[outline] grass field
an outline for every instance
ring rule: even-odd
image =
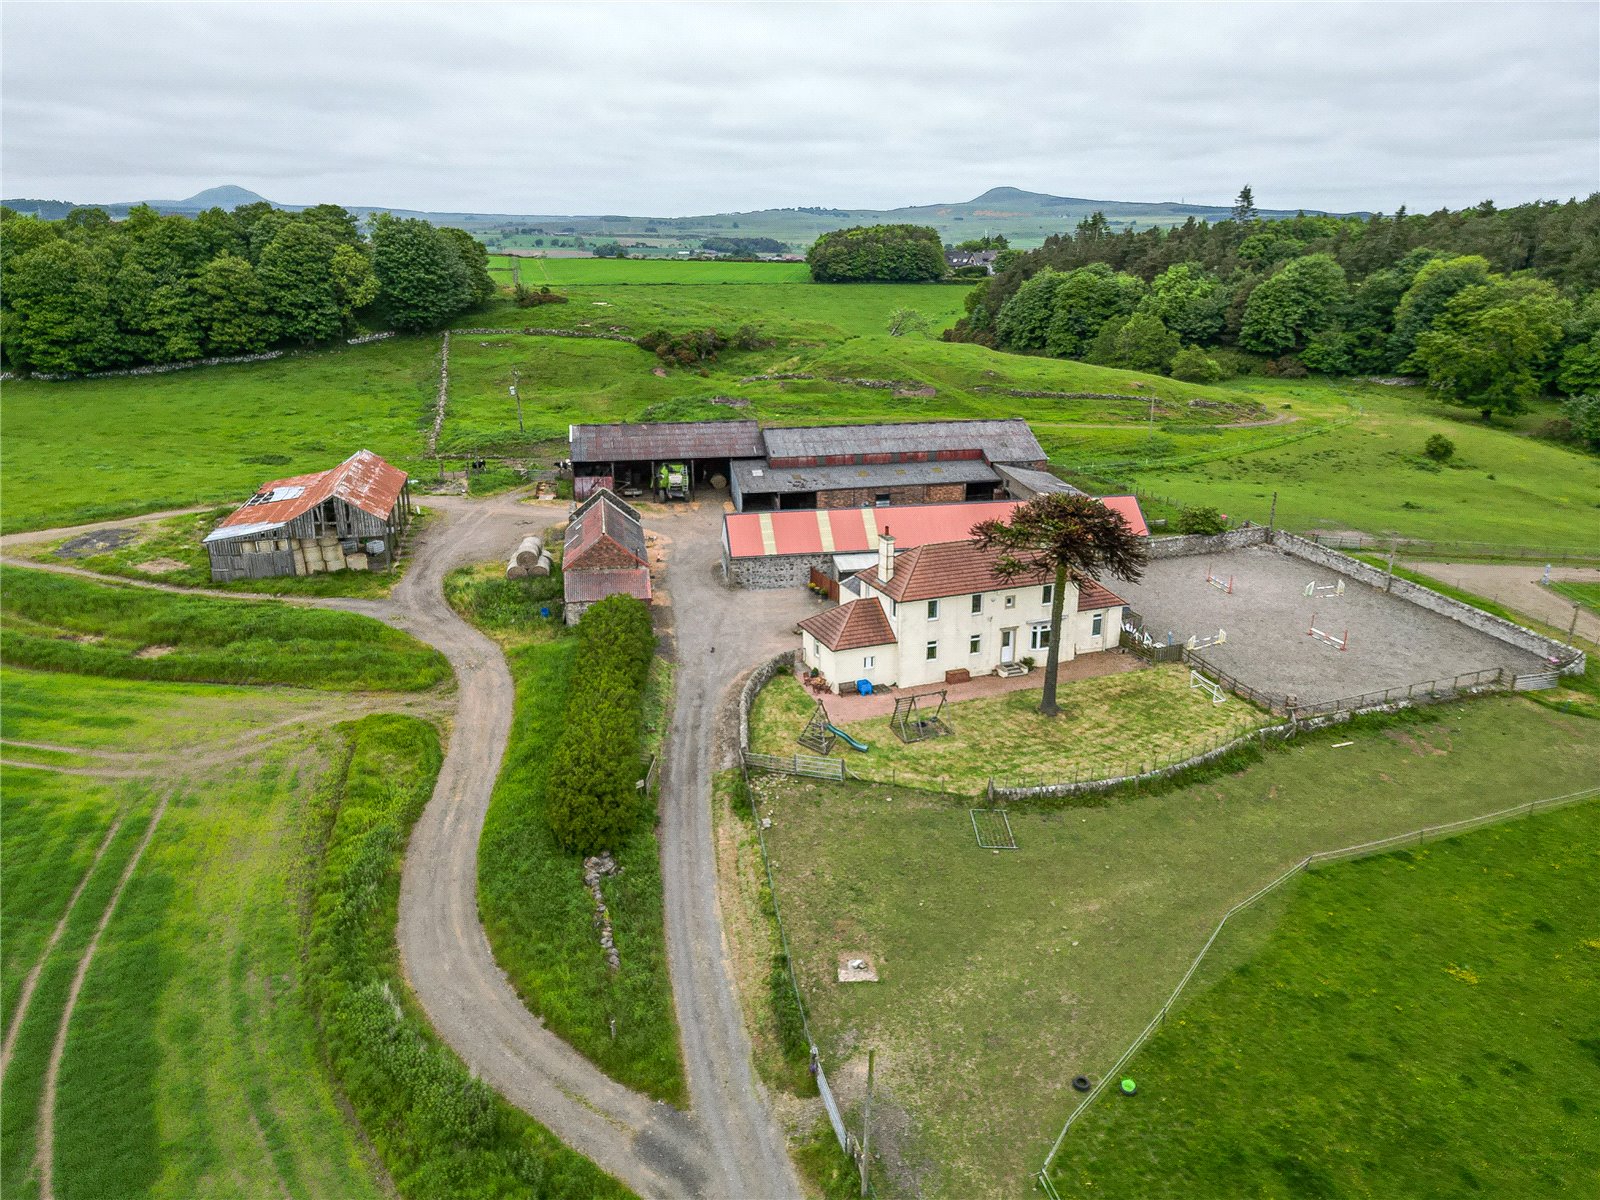
[[[877,1050],[876,1144],[883,1148],[880,1187],[885,1194],[1014,1195],[1024,1191],[1075,1099],[1070,1078],[1103,1070],[1156,1010],[1222,912],[1309,851],[1345,845],[1588,785],[1600,774],[1600,746],[1590,723],[1512,698],[1432,709],[1425,718],[1384,726],[1360,722],[1301,740],[1241,772],[1099,807],[1010,814],[1018,851],[978,850],[966,806],[879,784],[807,784],[758,777],[758,811],[769,818],[779,902],[831,1080],[848,1106],[860,1100],[867,1048]],[[842,953],[872,957],[883,982],[841,987],[833,974]]]
[[[387,596],[400,578],[407,563],[404,552],[393,570],[381,571],[341,571],[302,576],[290,576],[217,582],[211,578],[210,559],[202,540],[233,507],[224,506],[197,513],[186,514],[128,527],[129,540],[103,551],[86,553],[78,535],[16,545],[13,555],[39,562],[65,564],[96,573],[167,585],[246,593],[373,598]],[[405,541],[408,545],[426,524],[427,514],[420,515],[408,528]]]
[[[1322,867],[1299,878],[1265,945],[1184,1007],[1126,1069],[1140,1088],[1132,1100],[1107,1095],[1069,1133],[1053,1176],[1062,1195],[1310,1197],[1582,1194],[1600,1180],[1600,941],[1593,883],[1600,856],[1600,805],[1591,802],[1365,861]]]
[[[1551,584],[1553,590],[1593,611],[1600,613],[1600,584],[1576,583],[1569,582]]]
[[[454,571],[446,582],[446,594],[458,611],[502,642],[517,691],[511,738],[487,816],[479,851],[479,909],[493,953],[527,1006],[555,1032],[617,1080],[657,1098],[682,1106],[686,1097],[666,953],[658,845],[653,828],[641,830],[612,852],[621,871],[601,881],[621,965],[610,971],[595,928],[595,905],[583,878],[583,858],[558,848],[545,818],[544,798],[549,756],[559,734],[577,642],[556,622],[535,615],[545,592],[560,597],[560,580],[504,581],[497,564]],[[647,737],[656,738],[665,723],[670,677],[665,663],[657,659],[647,700]]]
[[[0,611],[7,663],[11,665],[113,677],[248,684],[298,684],[333,689],[413,690],[434,686],[449,677],[448,665],[437,651],[367,616],[260,601],[235,601],[111,585],[25,568],[0,568],[5,603]],[[315,661],[317,670],[308,675],[306,663]]]
[[[982,795],[989,780],[1011,787],[1137,773],[1159,760],[1178,758],[1201,751],[1268,722],[1264,714],[1234,697],[1216,706],[1205,693],[1190,690],[1188,668],[1174,665],[1065,683],[1059,689],[1062,716],[1048,719],[1037,712],[1040,692],[1031,690],[969,700],[947,706],[943,713],[952,735],[907,745],[894,733],[887,715],[841,725],[871,748],[864,754],[837,742],[833,751],[858,778],[962,795]],[[814,711],[815,700],[792,675],[780,675],[761,692],[751,714],[751,749],[766,754],[814,753],[795,741]]]
[[[570,421],[742,415],[780,424],[1026,415],[1057,466],[1109,474],[1110,480],[1263,521],[1278,490],[1278,519],[1293,528],[1353,528],[1412,536],[1541,545],[1590,542],[1600,495],[1600,459],[1525,436],[1553,410],[1546,404],[1508,428],[1486,428],[1469,413],[1443,407],[1421,390],[1313,380],[1246,379],[1213,388],[1066,361],[1007,354],[932,337],[961,313],[965,285],[818,285],[795,264],[693,263],[634,260],[525,260],[524,277],[542,271],[571,302],[521,310],[504,301],[459,319],[459,327],[552,327],[584,332],[756,328],[770,346],[726,353],[703,374],[678,367],[656,377],[653,356],[622,343],[500,335],[463,335],[452,340],[452,385],[440,442],[444,453],[554,460]],[[8,382],[3,399],[3,531],[37,528],[197,503],[235,503],[263,479],[329,466],[362,445],[421,475],[435,465],[422,459],[437,386],[439,338],[418,336],[286,357],[269,363],[70,383]],[[929,317],[931,333],[892,338],[884,332],[888,314],[905,305]],[[1420,463],[1420,445],[1437,431],[1457,442],[1456,461],[1440,470]],[[930,396],[851,386],[836,379],[898,380]],[[513,367],[521,373],[525,431],[519,432],[507,389]],[[1133,399],[1019,397],[1015,392],[1104,393]],[[772,372],[813,374],[813,380],[743,382]],[[706,403],[724,395],[749,402],[738,409]],[[1351,415],[1354,400],[1366,410],[1353,424],[1331,428]]]
[[[50,1122],[56,1196],[189,1196],[209,1194],[359,1197],[381,1195],[318,1063],[314,1026],[301,1002],[298,899],[315,845],[306,803],[328,759],[326,741],[302,737],[214,761],[200,749],[213,734],[233,728],[249,694],[237,690],[35,675],[6,671],[5,738],[81,746],[91,768],[128,770],[130,778],[97,778],[7,765],[0,768],[5,1008],[17,1048],[5,1072],[0,1187],[8,1196],[37,1195],[42,1091],[72,982],[129,864],[150,836],[99,940],[72,1013]],[[133,757],[150,752],[149,729],[157,723],[189,750],[181,766]],[[41,969],[27,1009],[13,1032],[20,981],[37,964]],[[267,700],[268,710],[288,707],[285,693]],[[51,934],[65,914],[63,935],[50,947]]]

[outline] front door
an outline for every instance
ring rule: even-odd
[[[1001,634],[1000,658],[1001,664],[1009,664],[1014,660],[1015,629],[1002,629]]]

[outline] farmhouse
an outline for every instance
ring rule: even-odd
[[[377,570],[391,565],[411,512],[407,475],[369,451],[361,450],[332,470],[267,482],[242,506],[227,517],[203,540],[209,554],[212,578],[217,581],[319,573],[346,569]]]
[[[724,516],[723,573],[732,582],[754,589],[799,587],[811,580],[813,571],[835,582],[876,563],[881,531],[891,516],[879,507],[733,513]],[[920,505],[893,510],[892,519],[897,545],[903,551],[929,543],[961,541],[969,537],[972,526],[985,520],[1007,520],[1019,501],[994,500],[981,502]],[[1135,496],[1107,496],[1100,501],[1120,514],[1137,535],[1147,536],[1148,528]]]
[[[1041,571],[1008,580],[995,573],[1000,551],[979,549],[968,541],[930,543],[896,556],[895,539],[885,531],[879,538],[877,562],[850,581],[849,589],[858,598],[800,622],[804,662],[823,676],[836,691],[859,680],[908,687],[998,672],[1007,675],[1023,673],[1023,657],[1043,658],[1049,650],[1053,583],[1050,573]],[[1070,582],[1063,603],[1061,660],[1117,647],[1126,602],[1092,580],[1081,587]]]
[[[640,514],[608,490],[599,489],[573,511],[565,533],[563,559],[564,612],[566,624],[575,625],[589,606],[614,594],[628,594],[648,604],[652,597],[646,542]]]

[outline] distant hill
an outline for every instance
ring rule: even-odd
[[[384,211],[467,228],[494,248],[531,248],[621,240],[669,253],[678,248],[697,247],[707,237],[773,238],[800,253],[822,233],[847,226],[905,222],[933,226],[948,243],[988,234],[1003,234],[1018,248],[1037,246],[1050,234],[1070,231],[1080,221],[1099,210],[1115,229],[1176,225],[1193,218],[1214,221],[1228,217],[1229,207],[1170,202],[1103,200],[1049,195],[1011,187],[995,187],[968,201],[877,210],[806,206],[680,217],[432,212],[345,203],[358,217]],[[193,213],[212,207],[232,208],[265,200],[258,193],[233,184],[204,190],[185,200],[144,202],[162,212]],[[62,218],[74,205],[61,201],[5,200],[5,205],[50,219]],[[1270,219],[1294,216],[1294,209],[1261,209],[1261,216]],[[125,216],[132,202],[99,206],[115,217]],[[293,212],[306,207],[270,203]]]

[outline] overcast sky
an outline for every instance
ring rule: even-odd
[[[823,6],[795,5],[5,4],[0,17],[0,188],[6,196],[96,202],[181,198],[214,184],[237,183],[282,203],[336,202],[446,211],[675,215],[812,204],[854,208],[965,200],[997,184],[1083,198],[1228,203],[1247,180],[1261,206],[1386,210],[1571,197],[1600,189],[1600,3],[1566,4],[1034,5]]]

